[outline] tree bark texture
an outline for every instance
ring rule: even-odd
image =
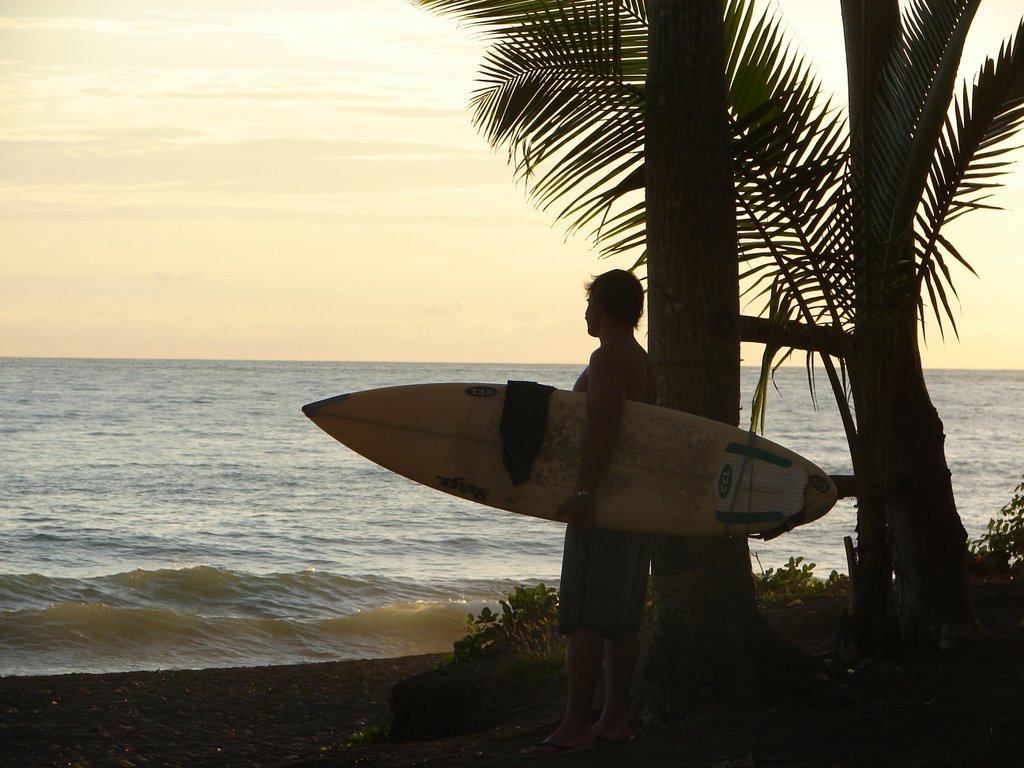
[[[649,62],[645,148],[650,348],[657,372],[661,404],[737,425],[739,417],[739,306],[733,180],[726,99],[722,0],[651,0],[649,4]],[[636,699],[640,713],[649,718],[673,718],[714,701],[754,694],[758,684],[755,647],[762,647],[767,629],[757,612],[746,539],[662,538],[657,543],[652,567],[654,602],[650,639]]]
[[[899,32],[899,0],[841,0],[848,73],[850,126],[854,170],[859,182],[860,199],[853,234],[856,261],[857,335],[863,342],[848,361],[859,438],[857,455],[852,456],[858,489],[858,518],[856,559],[849,563],[851,582],[849,604],[838,642],[840,653],[850,659],[875,653],[889,646],[893,639],[892,571],[890,533],[886,518],[886,464],[887,350],[890,328],[881,292],[884,288],[872,274],[872,254],[884,246],[874,241],[870,220],[871,208],[870,152],[872,128],[872,97],[886,57]]]
[[[658,371],[660,396],[665,404],[735,425],[739,417],[739,308],[733,180],[724,76],[723,2],[719,0],[653,0],[649,4],[649,48],[645,157],[650,341]]]
[[[893,403],[887,473],[887,518],[892,531],[895,601],[899,635],[904,649],[914,653],[946,648],[976,636],[978,629],[970,594],[967,567],[967,533],[958,514],[945,454],[943,425],[927,391],[917,343],[915,321],[897,341],[897,353],[893,365]]]

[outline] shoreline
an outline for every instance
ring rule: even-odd
[[[273,666],[96,674],[0,677],[0,762],[11,768],[47,766],[218,766],[262,768],[464,766],[523,765],[518,750],[547,736],[560,715],[561,697],[541,702],[491,731],[425,742],[384,743],[348,748],[337,747],[359,730],[387,727],[391,686],[400,680],[435,666],[445,654]],[[590,752],[557,758],[559,763],[618,766],[856,766],[1011,766],[1019,759],[1019,691],[1024,672],[1024,582],[982,582],[974,585],[975,606],[983,634],[974,644],[919,661],[872,659],[834,672],[829,686],[784,687],[763,698],[680,722],[640,727],[637,740],[627,745],[604,745]],[[844,598],[817,598],[761,611],[781,636],[821,659],[829,657]]]

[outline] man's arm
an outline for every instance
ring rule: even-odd
[[[586,407],[588,421],[582,444],[580,469],[574,494],[560,508],[559,517],[568,515],[571,524],[583,527],[592,527],[595,518],[593,500],[581,499],[579,493],[592,494],[605,474],[611,457],[626,399],[627,387],[625,368],[604,349],[598,349],[591,357],[587,372]]]

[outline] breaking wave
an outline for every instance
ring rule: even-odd
[[[433,586],[372,577],[358,579],[312,571],[288,574],[254,575],[201,566],[173,570],[135,571],[87,579],[53,578],[36,575],[8,575],[0,577],[0,675],[13,675],[262,665],[394,656],[449,651],[454,640],[465,634],[465,615],[499,599],[501,584],[473,584],[469,594],[450,585]]]

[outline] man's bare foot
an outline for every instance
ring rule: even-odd
[[[568,754],[594,748],[595,737],[590,729],[576,732],[570,731],[564,728],[559,728],[543,741],[533,746],[523,749],[520,754],[525,757],[539,757]]]
[[[632,740],[634,736],[628,725],[623,724],[609,727],[603,726],[599,723],[595,723],[591,730],[595,741],[608,743],[613,742],[623,742]]]
[[[520,754],[525,758],[536,758],[571,754],[593,749],[594,745],[592,742],[575,745],[565,745],[548,739],[535,745],[522,750]]]

